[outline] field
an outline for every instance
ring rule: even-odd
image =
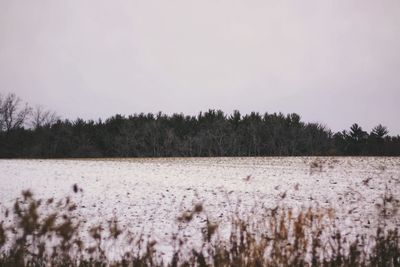
[[[0,160],[0,204],[2,212],[13,205],[14,201],[21,196],[21,191],[28,189],[39,199],[59,199],[69,196],[78,204],[76,212],[87,228],[112,218],[117,218],[120,228],[150,236],[158,243],[154,246],[166,258],[171,257],[172,251],[170,240],[183,226],[176,219],[184,212],[193,208],[196,204],[200,204],[207,215],[207,220],[219,223],[218,232],[222,239],[227,238],[231,229],[229,225],[232,216],[236,214],[256,220],[264,214],[261,210],[279,207],[292,208],[294,212],[311,207],[318,209],[334,210],[334,220],[340,230],[342,235],[351,239],[361,234],[370,235],[374,234],[383,216],[387,219],[385,223],[392,228],[400,228],[400,216],[396,215],[395,205],[391,203],[393,209],[381,214],[385,194],[400,196],[400,158],[372,157],[269,157],[261,158],[167,158],[145,159],[88,159],[66,160]],[[199,226],[204,220],[204,216],[199,214],[189,228],[185,228],[185,238],[191,239],[195,246],[201,235],[196,234]]]

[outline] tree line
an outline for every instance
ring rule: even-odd
[[[347,130],[335,133],[320,123],[304,123],[298,114],[269,113],[261,114],[255,111],[245,115],[236,110],[231,114],[226,114],[220,110],[209,110],[194,116],[179,114],[168,115],[161,113],[136,114],[128,116],[116,115],[103,121],[99,119],[98,121],[78,119],[74,120],[62,119],[53,112],[47,110],[40,106],[33,108],[24,103],[14,94],[0,96],[0,158],[59,158],[82,157],[197,157],[220,156],[307,156],[315,155],[366,156],[400,156],[400,136],[389,136],[386,126],[378,125],[368,133],[355,123]]]

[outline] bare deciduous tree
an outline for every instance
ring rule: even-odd
[[[57,122],[60,118],[56,113],[49,110],[45,110],[42,105],[37,105],[33,111],[32,114],[31,124],[35,129],[44,126],[50,126]]]
[[[26,102],[22,107],[21,104],[21,99],[12,93],[3,98],[0,95],[0,131],[9,131],[23,126],[26,120],[31,113],[31,109]]]

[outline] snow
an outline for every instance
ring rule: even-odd
[[[228,220],[228,215],[236,211],[247,214],[254,207],[274,207],[280,205],[297,208],[310,206],[333,207],[336,211],[337,218],[343,225],[343,232],[368,231],[375,229],[379,219],[377,208],[387,185],[395,197],[400,195],[400,158],[378,157],[259,157],[255,158],[164,158],[110,159],[38,160],[0,160],[0,206],[11,207],[16,198],[20,196],[22,190],[30,189],[37,198],[60,198],[70,195],[79,204],[78,213],[90,223],[102,222],[116,215],[121,226],[134,232],[151,232],[162,248],[162,240],[170,240],[172,234],[177,228],[176,218],[186,209],[191,209],[195,203],[202,203],[209,217],[217,221]],[[400,227],[400,216],[394,216],[389,223],[396,227]],[[83,189],[83,194],[74,194],[71,187],[76,184]]]

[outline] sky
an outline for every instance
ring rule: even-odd
[[[356,121],[367,130],[380,123],[387,126],[392,135],[400,134],[400,2],[396,0],[275,1],[263,0],[149,0],[142,1],[126,0],[105,1],[101,0],[40,0],[36,1],[0,0],[0,94],[13,92],[32,105],[40,104],[56,112],[64,118],[74,119],[78,117],[88,119],[106,118],[118,113],[126,115],[143,112],[183,113],[193,115],[209,109],[220,109],[229,113],[236,109],[246,114],[251,111],[266,112],[299,113],[304,121],[322,123],[335,131],[347,129]]]

